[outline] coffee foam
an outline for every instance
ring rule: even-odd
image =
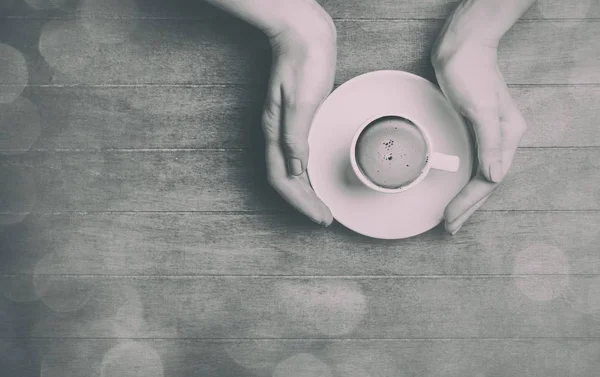
[[[409,121],[399,117],[390,116],[377,119],[368,125],[358,138],[356,146],[356,161],[363,174],[375,184],[383,188],[394,189],[407,185],[417,179],[427,164],[427,145],[423,136],[417,127]]]

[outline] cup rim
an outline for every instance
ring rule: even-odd
[[[413,187],[422,181],[427,175],[431,168],[431,156],[434,152],[430,136],[423,126],[399,113],[393,112],[391,113],[387,112],[382,114],[376,114],[369,117],[358,127],[353,137],[350,150],[350,159],[352,168],[355,174],[363,184],[372,189],[384,193],[399,193],[407,190]],[[366,177],[358,165],[356,158],[356,150],[357,142],[361,134],[370,124],[379,119],[389,117],[400,118],[413,124],[419,131],[426,143],[425,164],[418,176],[409,183],[397,188],[387,188],[379,186]]]

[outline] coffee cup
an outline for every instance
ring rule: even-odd
[[[417,185],[427,176],[431,169],[441,170],[448,172],[457,172],[460,164],[459,157],[442,153],[436,152],[431,138],[427,131],[421,125],[398,114],[392,114],[388,114],[372,116],[359,127],[352,140],[350,151],[350,158],[352,169],[359,180],[367,187],[382,193],[397,193],[405,191]]]

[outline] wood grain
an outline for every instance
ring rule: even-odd
[[[7,19],[0,28],[8,43],[25,52],[29,59],[31,84],[77,84],[96,85],[119,84],[231,84],[266,83],[269,70],[270,53],[267,41],[257,31],[238,21],[138,20],[135,28],[126,20],[111,20],[107,30],[122,30],[121,35],[102,32],[87,34],[76,21]],[[596,37],[600,32],[600,21],[520,21],[506,36],[500,48],[499,64],[509,84],[600,84],[600,41]],[[353,77],[373,70],[394,69],[409,71],[431,79],[434,77],[429,60],[430,49],[442,25],[442,21],[392,21],[388,20],[360,21],[337,21],[339,51],[337,83],[342,83]],[[39,39],[40,52],[36,51]]]
[[[22,1],[6,0],[4,8],[5,16],[39,17],[69,17],[80,16],[100,18],[122,17],[129,18],[186,18],[207,19],[218,17],[223,17],[223,13],[201,1],[193,0],[177,0],[166,2],[158,0],[138,0],[131,6],[132,1],[114,2],[108,2],[103,6],[82,7],[83,1],[62,2],[62,6],[57,9],[56,4],[48,0],[44,1],[37,0],[33,3],[44,5],[35,11],[25,6]],[[401,1],[391,0],[317,0],[333,18],[402,19],[410,19],[445,18],[460,1],[456,0],[405,0]],[[529,19],[600,18],[600,7],[595,0],[581,0],[568,2],[557,0],[539,0],[523,17]]]
[[[230,148],[254,148],[262,143],[262,133],[259,126],[262,104],[265,93],[264,86],[192,86],[170,87],[140,86],[126,87],[28,87],[26,94],[36,106],[30,111],[38,111],[41,118],[43,134],[32,148],[46,150],[61,149],[96,150],[109,148]],[[596,123],[597,113],[596,104],[600,94],[600,86],[517,86],[509,89],[528,122],[529,129],[521,145],[525,147],[576,147],[600,146],[600,129]],[[13,128],[27,130],[27,120],[32,117],[21,116],[23,109],[15,103],[0,105],[0,116],[22,123]],[[15,147],[13,143],[0,143],[0,153],[10,151]]]
[[[355,277],[351,278],[245,277],[122,277],[37,274],[30,278],[40,301],[17,303],[3,300],[3,310],[15,319],[15,336],[96,338],[101,337],[151,338],[456,338],[537,338],[600,337],[598,299],[589,293],[598,291],[599,275],[565,275],[441,277]],[[3,275],[0,287],[14,297],[10,284],[23,284],[24,277]]]
[[[5,365],[16,372],[6,377],[38,377],[42,368],[45,376],[80,376],[99,377],[105,355],[112,350],[125,351],[114,367],[123,373],[139,370],[156,373],[161,370],[169,377],[184,377],[194,375],[206,377],[271,377],[279,364],[286,360],[285,366],[298,359],[308,361],[303,364],[306,373],[317,366],[325,365],[323,376],[346,376],[352,372],[359,376],[394,377],[422,376],[441,377],[459,377],[467,375],[496,376],[565,377],[591,377],[600,365],[594,354],[599,345],[597,340],[454,340],[376,341],[276,340],[242,341],[164,340],[130,340],[120,341],[108,339],[61,339],[45,340],[35,339],[26,343],[10,340],[0,341],[2,345],[33,357],[22,360],[8,359]],[[157,356],[159,361],[142,357],[144,352]]]
[[[143,151],[129,151],[82,153],[32,153],[7,157],[0,161],[0,174],[6,178],[2,183],[3,196],[18,198],[24,203],[12,203],[0,210],[18,212],[19,205],[31,211],[31,200],[36,201],[32,211],[42,212],[69,211],[242,211],[291,210],[267,184],[263,150],[211,150]],[[511,172],[482,209],[486,210],[600,210],[599,170],[600,148],[581,149],[546,149],[522,149],[517,153]],[[37,183],[34,195],[20,195],[21,192],[31,191],[32,187],[21,187],[23,181],[12,177],[22,170],[32,175]]]
[[[372,0],[368,1],[354,0],[318,0],[334,18],[353,18],[398,19],[413,18],[417,19],[428,18],[438,18],[445,19],[461,0],[405,0],[401,1],[391,0]],[[522,18],[527,19],[537,19],[586,18],[600,18],[600,5],[593,0],[580,0],[568,2],[557,0],[538,0]]]
[[[506,275],[514,272],[516,262],[525,255],[536,255],[542,262],[565,255],[571,274],[600,274],[600,258],[597,247],[600,241],[600,212],[478,212],[456,236],[449,236],[439,227],[421,236],[401,241],[374,240],[355,234],[338,224],[325,231],[298,215],[170,213],[98,213],[32,214],[23,222],[0,229],[0,274],[85,274],[130,275],[396,275],[409,276],[438,275]]]

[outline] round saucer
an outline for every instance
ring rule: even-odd
[[[309,136],[310,156],[307,169],[311,184],[318,197],[330,208],[335,219],[349,229],[369,237],[384,239],[398,239],[411,237],[430,230],[442,221],[445,207],[468,182],[471,175],[473,160],[473,148],[465,121],[453,108],[438,88],[424,78],[403,71],[376,71],[353,78],[336,89],[323,103],[315,116]],[[389,113],[400,114],[404,117],[418,123],[428,130],[436,151],[460,157],[460,170],[455,173],[433,170],[417,185],[401,193],[391,194],[378,192],[366,187],[356,176],[351,167],[350,150],[352,140],[359,127],[367,120],[376,116],[384,116]]]

